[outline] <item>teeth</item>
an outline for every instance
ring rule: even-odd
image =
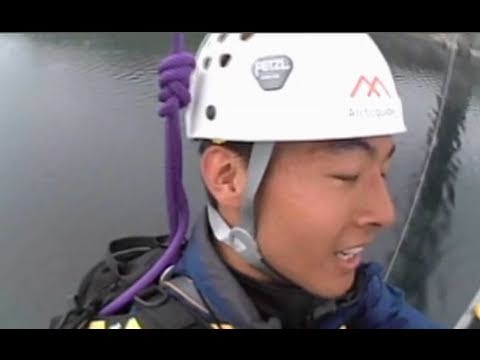
[[[352,259],[355,255],[346,255],[342,253],[337,253],[336,255],[339,259],[344,260],[348,260]]]
[[[342,260],[349,260],[353,258],[355,256],[364,251],[364,248],[362,247],[358,247],[350,249],[344,251],[340,251],[335,255]]]

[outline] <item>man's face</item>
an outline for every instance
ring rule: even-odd
[[[321,142],[279,144],[261,192],[258,204],[258,230],[257,237],[262,253],[270,264],[288,278],[309,291],[318,295],[332,298],[344,295],[353,285],[356,270],[361,260],[361,251],[373,242],[378,229],[392,225],[395,219],[395,212],[385,177],[395,148],[391,137],[377,137],[364,139]]]

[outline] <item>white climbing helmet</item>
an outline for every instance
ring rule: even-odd
[[[325,140],[398,134],[405,131],[401,104],[389,66],[373,40],[366,34],[229,33],[229,34],[208,34],[201,45],[197,55],[198,66],[193,75],[191,88],[193,100],[185,112],[187,137],[195,139],[216,139],[230,141],[284,141]]]

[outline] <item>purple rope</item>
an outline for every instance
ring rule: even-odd
[[[186,107],[191,102],[191,96],[189,92],[190,77],[195,67],[195,56],[185,51],[184,38],[183,33],[175,33],[174,38],[173,54],[162,61],[159,68],[160,79],[159,84],[161,91],[159,95],[159,101],[163,103],[158,115],[166,118],[165,166],[166,182],[165,187],[171,240],[168,248],[164,254],[139,280],[113,301],[100,311],[100,315],[107,316],[115,314],[131,302],[137,294],[158,279],[166,268],[176,263],[181,254],[181,248],[187,232],[189,220],[189,210],[187,197],[183,187],[182,178],[182,144],[180,120],[180,110]]]

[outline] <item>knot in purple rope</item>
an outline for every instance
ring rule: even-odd
[[[179,110],[184,108],[191,102],[191,96],[189,91],[190,79],[192,73],[195,68],[196,61],[194,56],[188,52],[183,51],[169,56],[162,61],[159,68],[159,76],[160,74],[159,84],[161,91],[158,98],[163,104],[160,109],[159,115],[163,117],[171,117],[176,114]]]

